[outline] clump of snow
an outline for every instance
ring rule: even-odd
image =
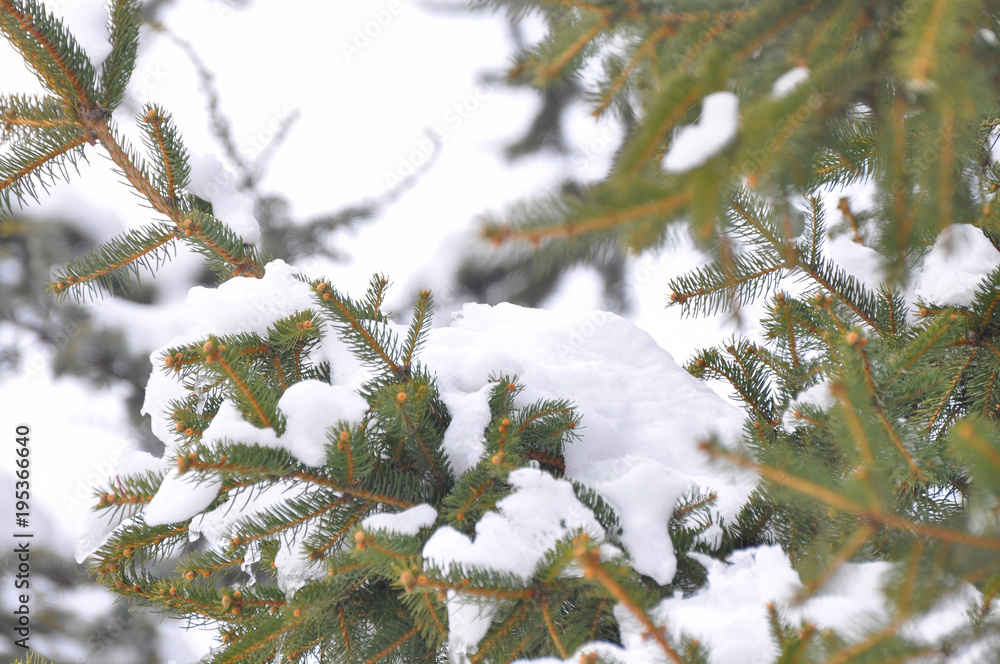
[[[146,524],[150,526],[166,525],[188,520],[198,515],[210,505],[218,495],[222,485],[220,479],[191,471],[179,476],[176,470],[171,470],[164,478],[156,494],[144,508],[143,515]]]
[[[266,265],[263,278],[237,277],[227,281],[215,288],[195,287],[188,294],[184,308],[184,331],[149,356],[155,369],[148,382],[142,413],[150,415],[153,433],[171,450],[176,446],[175,433],[165,415],[169,401],[183,399],[190,393],[174,376],[165,374],[158,369],[162,366],[161,354],[168,348],[203,342],[210,335],[232,335],[244,333],[256,333],[265,337],[268,328],[281,319],[312,307],[314,303],[309,285],[295,278],[295,270],[280,259]],[[341,343],[330,334],[330,340],[324,340],[324,346]]]
[[[485,445],[482,439],[484,430],[492,419],[488,402],[492,386],[484,383],[477,391],[474,385],[466,385],[465,389],[456,385],[452,380],[444,379],[439,376],[439,391],[442,399],[448,407],[451,415],[451,421],[443,436],[442,447],[447,452],[454,474],[460,475],[476,465],[485,451]]]
[[[682,635],[696,639],[707,647],[711,664],[761,664],[772,661],[779,652],[769,626],[768,605],[773,603],[791,624],[809,622],[821,630],[832,630],[849,639],[860,639],[883,628],[892,618],[881,589],[895,566],[881,561],[845,565],[815,594],[800,602],[797,597],[804,587],[787,556],[777,545],[735,551],[726,562],[695,554],[707,571],[707,585],[690,597],[675,596],[662,601],[652,613],[657,624],[666,626],[672,638],[679,639]],[[904,635],[925,643],[968,626],[967,606],[981,596],[971,584],[959,583],[952,600],[944,603],[932,613],[913,622],[902,630]],[[643,627],[619,605],[615,613],[621,624],[623,648],[596,650],[628,664],[640,664],[656,658],[655,646],[651,645]],[[592,643],[581,650],[595,650]]]
[[[968,306],[972,304],[977,286],[988,275],[1000,266],[1000,254],[980,229],[968,224],[952,224],[943,230],[924,259],[923,266],[913,287],[914,296],[930,303],[947,306]]]
[[[414,536],[418,534],[421,529],[432,526],[437,518],[437,512],[431,505],[424,503],[397,513],[379,513],[365,518],[362,522],[362,528],[367,531],[372,530],[380,530],[393,532],[404,535]]]
[[[665,527],[678,500],[688,489],[697,488],[697,482],[682,473],[652,460],[644,461],[636,457],[634,463],[624,475],[609,481],[600,482],[591,486],[616,507],[622,527],[621,542],[631,554],[635,568],[662,584],[668,584],[673,578],[676,571],[676,559],[670,536]],[[661,491],[650,492],[641,488],[661,485]]]
[[[341,421],[353,422],[361,420],[370,407],[364,398],[348,388],[340,385],[330,385],[317,380],[306,380],[293,385],[287,389],[278,402],[278,407],[287,419],[285,431],[278,442],[302,463],[317,467],[323,465],[325,460],[326,430]]]
[[[423,551],[424,557],[433,564],[445,567],[452,563],[486,568],[515,574],[527,582],[532,576],[539,561],[558,541],[577,531],[584,531],[596,538],[603,538],[603,529],[588,508],[578,500],[570,483],[537,469],[523,468],[511,472],[507,479],[514,488],[513,493],[496,503],[496,511],[487,512],[477,524],[475,541],[447,525],[438,529],[427,542]]]
[[[254,215],[254,204],[251,197],[237,188],[235,178],[227,171],[222,163],[213,155],[189,154],[188,159],[190,174],[187,190],[196,196],[211,203],[213,215],[224,223],[247,243],[257,243],[261,238],[259,225]]]
[[[213,546],[227,546],[232,537],[232,529],[236,524],[261,512],[279,505],[294,497],[301,489],[289,482],[282,481],[267,487],[244,487],[229,491],[229,499],[214,510],[201,514],[194,518],[189,525],[189,537],[193,542],[203,536]]]
[[[226,441],[237,442],[264,447],[275,448],[280,446],[277,435],[271,428],[259,428],[244,419],[238,407],[233,401],[226,399],[221,404],[216,414],[209,425],[202,433],[201,439],[204,444],[209,445]]]
[[[262,278],[242,277],[233,278],[214,288],[196,287],[190,290],[185,304],[187,329],[186,334],[199,338],[212,334],[223,335],[253,332],[266,336],[267,328],[278,320],[314,306],[310,285],[296,278],[296,270],[280,259],[265,265],[265,274]]]
[[[867,289],[877,292],[886,280],[886,260],[884,256],[875,250],[853,240],[850,234],[844,233],[828,239],[825,245],[825,256],[848,275],[855,278]]]
[[[682,127],[672,140],[669,150],[663,159],[662,166],[667,172],[682,173],[702,165],[723,148],[736,136],[739,124],[739,101],[737,96],[730,92],[723,91],[707,95],[702,102],[702,112],[700,120],[696,124]]]
[[[258,428],[244,419],[235,403],[229,400],[223,401],[216,415],[202,434],[202,443],[209,444],[228,441],[286,450],[299,461],[310,466],[321,466],[325,462],[326,430],[341,421],[359,421],[368,410],[368,404],[362,397],[344,386],[327,384],[320,381],[309,380],[301,382],[289,387],[279,400],[278,407],[287,419],[285,434],[279,437],[271,428]]]
[[[865,634],[876,631],[887,623],[889,608],[882,590],[894,568],[894,564],[883,561],[871,561],[863,563],[844,565],[817,593],[799,606],[794,607],[790,614],[808,620],[819,627],[834,630],[850,639],[861,639]]]
[[[310,558],[303,544],[312,532],[318,528],[315,522],[309,521],[290,532],[284,533],[280,540],[280,547],[275,556],[274,564],[277,571],[277,583],[279,588],[285,592],[287,598],[291,599],[297,590],[309,583],[327,577],[326,568]]]
[[[778,652],[771,639],[767,616],[767,603],[785,599],[801,587],[798,576],[779,547],[771,546],[735,551],[728,563],[699,556],[708,573],[708,582],[705,588],[689,598],[676,597],[663,600],[654,613],[658,623],[666,625],[675,639],[683,634],[697,639],[707,647],[712,664],[771,662]],[[627,618],[622,624],[623,643],[628,650],[640,647],[644,638],[641,626]]]
[[[772,96],[778,98],[785,96],[799,85],[808,79],[811,73],[809,67],[799,66],[791,69],[781,76],[774,82],[771,92]]]
[[[717,493],[717,517],[729,520],[735,516],[756,484],[756,476],[719,474],[696,445],[715,434],[724,444],[735,445],[741,436],[744,414],[685,371],[650,336],[631,323],[607,311],[565,316],[508,304],[495,305],[467,304],[450,327],[431,330],[421,358],[435,374],[442,398],[455,421],[463,422],[463,438],[446,439],[445,450],[454,468],[465,469],[483,454],[483,428],[488,422],[489,373],[515,374],[524,386],[515,403],[519,408],[541,400],[569,399],[581,414],[580,439],[566,445],[566,475],[599,491],[623,520],[622,542],[626,542],[637,570],[667,584],[676,565],[667,534],[668,519],[679,495],[696,488]]]
[[[514,488],[513,493],[496,503],[496,511],[487,512],[476,525],[475,541],[449,526],[440,527],[425,544],[423,554],[428,563],[445,568],[453,564],[484,568],[511,573],[528,582],[545,553],[559,541],[581,530],[597,538],[603,537],[603,529],[588,508],[577,499],[571,484],[536,469],[524,468],[510,472],[508,480]],[[463,655],[474,652],[479,642],[488,630],[494,613],[493,607],[466,597],[449,594],[447,602],[449,618],[449,650],[454,662],[463,661]]]

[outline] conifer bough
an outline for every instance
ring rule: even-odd
[[[110,291],[116,285],[130,289],[133,277],[168,257],[171,245],[179,239],[207,257],[210,266],[229,276],[261,276],[264,262],[258,251],[205,210],[205,202],[184,191],[189,175],[186,153],[168,113],[153,105],[146,105],[138,119],[148,151],[145,158],[132,149],[116,129],[112,114],[121,104],[135,64],[142,10],[138,1],[111,3],[109,30],[112,48],[99,74],[86,54],[57,18],[36,1],[1,0],[0,5],[0,31],[20,53],[47,93],[43,96],[6,95],[0,98],[0,116],[10,149],[0,157],[0,204],[7,209],[29,197],[37,200],[39,187],[45,189],[56,179],[68,179],[70,166],[76,168],[87,146],[100,145],[125,179],[163,219],[155,224],[120,236],[74,261],[57,274],[51,288],[57,295],[71,290]]]
[[[153,225],[127,233],[62,269],[52,290],[81,296],[127,284],[180,240],[205,256],[222,278],[286,276],[301,306],[257,329],[219,329],[164,350],[157,361],[180,391],[165,408],[173,427],[173,469],[134,474],[98,490],[98,508],[121,522],[95,555],[92,568],[103,583],[133,601],[218,627],[222,645],[212,662],[435,662],[446,654],[475,663],[542,657],[649,661],[644,641],[666,662],[708,662],[717,651],[663,622],[663,615],[684,616],[684,593],[708,598],[727,577],[720,557],[754,570],[752,559],[787,555],[801,580],[799,600],[821,593],[846,568],[886,562],[884,623],[859,635],[816,626],[771,603],[766,612],[774,662],[996,661],[1000,627],[993,602],[1000,583],[1000,458],[999,268],[988,273],[968,298],[911,302],[906,272],[930,275],[922,256],[943,227],[967,228],[996,251],[997,169],[991,155],[1000,46],[982,30],[997,23],[998,7],[992,2],[761,2],[756,4],[494,0],[490,5],[545,13],[553,29],[540,44],[522,55],[511,78],[541,86],[577,73],[590,57],[604,57],[604,77],[593,109],[621,114],[631,125],[610,177],[574,201],[553,201],[536,216],[489,225],[486,234],[499,242],[529,239],[540,253],[613,240],[641,249],[660,243],[666,224],[685,217],[717,259],[674,283],[671,301],[692,315],[766,299],[762,344],[740,338],[694,357],[689,372],[730,382],[748,411],[743,450],[706,440],[704,453],[759,474],[761,483],[731,522],[714,524],[713,495],[693,493],[678,500],[667,525],[678,570],[664,585],[641,573],[619,535],[619,518],[595,490],[565,477],[567,448],[579,434],[581,418],[567,400],[518,401],[523,386],[513,374],[491,375],[482,458],[458,473],[443,444],[453,420],[432,371],[417,360],[431,324],[432,296],[421,292],[408,329],[395,328],[382,308],[388,280],[376,276],[363,300],[354,300],[323,279],[304,280],[278,261],[270,263],[189,191],[188,157],[167,111],[147,105],[136,120],[146,136],[143,155],[124,143],[112,122],[135,64],[140,15],[137,1],[111,2],[111,53],[99,72],[59,21],[34,0],[0,0],[0,29],[45,87],[44,97],[0,96],[6,151],[0,158],[0,192],[8,208],[67,174],[91,146],[99,146],[160,218]],[[425,549],[433,531],[471,535],[526,476],[569,485],[596,527],[564,526],[526,579],[484,566],[441,565]],[[818,187],[864,181],[874,186],[874,206],[863,212],[842,206],[860,250],[879,249],[895,280],[875,290],[825,254],[830,241]],[[664,174],[659,166],[676,128],[693,119],[701,98],[727,88],[740,96],[740,128],[732,142],[688,172]],[[312,401],[352,415],[326,424],[323,446],[296,447],[297,406]],[[335,335],[368,372],[356,394],[333,382],[326,346]],[[956,587],[965,588],[968,613],[955,627],[929,638],[918,627],[954,599]],[[188,543],[210,516],[226,526],[223,546],[199,548]],[[285,579],[289,539],[301,544],[308,560],[293,569],[325,573]],[[485,621],[477,642],[460,652],[453,637],[462,622]],[[809,67],[808,80],[779,94],[772,85],[790,66]],[[800,220],[789,200],[796,194],[808,197]],[[189,496],[179,513],[164,497]],[[235,279],[217,289],[243,288],[249,280]],[[788,290],[788,276],[808,285]]]

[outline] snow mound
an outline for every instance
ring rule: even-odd
[[[977,286],[988,275],[1000,266],[1000,254],[979,228],[966,224],[952,224],[942,231],[932,248],[924,258],[923,267],[913,287],[914,296],[936,305],[953,306],[968,306],[972,304]]]
[[[484,454],[483,428],[489,420],[487,375],[504,372],[516,376],[525,387],[515,405],[525,406],[540,400],[569,399],[582,416],[581,438],[566,447],[566,475],[599,491],[622,518],[622,541],[627,547],[637,570],[665,584],[673,578],[676,563],[667,531],[668,518],[680,495],[695,488],[716,493],[718,517],[731,520],[756,485],[756,476],[720,474],[697,448],[698,443],[714,435],[727,445],[734,446],[740,437],[744,415],[679,366],[648,334],[619,316],[602,311],[567,316],[506,304],[493,305],[467,304],[449,327],[432,330],[422,355],[425,365],[435,372],[440,393],[462,435],[445,437],[445,450],[457,472],[469,467]]]
[[[697,640],[708,648],[708,661],[712,664],[764,664],[772,662],[779,652],[771,630],[768,605],[773,603],[791,624],[809,623],[821,630],[834,630],[853,639],[861,639],[882,629],[892,620],[880,589],[894,569],[894,564],[881,561],[844,565],[819,592],[800,603],[795,597],[804,587],[786,554],[776,545],[735,551],[727,562],[695,554],[708,572],[707,585],[690,597],[675,596],[662,601],[651,613],[657,624],[666,626],[675,642],[683,636]],[[595,642],[581,646],[580,653],[594,652],[610,660],[630,664],[648,664],[663,660],[663,653],[638,621],[619,604],[614,613],[621,627],[622,646]],[[968,627],[967,603],[982,596],[969,583],[959,583],[952,602],[945,602],[942,609],[904,626],[903,633],[918,642],[929,642],[935,638]],[[982,656],[982,648],[977,645],[957,654],[954,661],[970,664]],[[567,664],[579,661],[579,655],[566,659]]]

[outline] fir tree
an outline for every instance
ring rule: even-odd
[[[922,301],[911,315],[901,293],[930,246],[951,223],[975,226],[997,247],[995,142],[998,44],[993,32],[1000,8],[991,3],[806,3],[543,2],[498,0],[487,4],[515,13],[541,11],[553,28],[540,44],[519,54],[510,80],[545,87],[574,77],[598,58],[604,75],[592,96],[594,115],[616,114],[629,128],[609,177],[578,195],[535,202],[531,213],[487,220],[483,234],[497,244],[529,243],[544,265],[608,245],[642,250],[663,244],[667,227],[682,220],[713,258],[707,266],[672,281],[669,303],[691,316],[715,314],[767,298],[763,340],[740,339],[699,353],[688,366],[693,375],[729,382],[748,413],[745,454],[706,441],[706,453],[758,473],[765,480],[742,514],[740,537],[776,541],[790,554],[810,593],[818,591],[847,561],[880,560],[899,562],[898,574],[886,590],[894,621],[869,639],[849,645],[775,622],[775,634],[788,661],[904,661],[929,655],[901,633],[902,625],[949,593],[949,578],[971,579],[985,596],[967,640],[997,631],[988,617],[997,586],[999,541],[995,508],[1000,441],[994,387],[998,367],[993,320],[1000,270],[985,276],[973,301],[960,307]],[[855,242],[881,252],[889,279],[876,291],[838,267],[823,251],[829,232],[821,192],[863,182],[874,192],[872,206],[855,214],[847,197],[838,206]],[[728,143],[695,167],[671,168],[666,158],[681,127],[696,120],[703,98],[721,90],[738,96],[740,129]],[[796,398],[817,385],[828,386],[834,406],[800,405]],[[792,67],[804,68],[805,81],[779,93],[774,83]],[[960,644],[951,642],[936,652],[943,658]]]
[[[564,471],[563,448],[573,440],[579,417],[565,400],[515,406],[521,387],[515,376],[492,375],[491,422],[483,433],[487,452],[477,466],[457,477],[441,447],[450,416],[418,354],[431,323],[431,293],[420,293],[408,331],[397,336],[382,308],[388,280],[377,276],[363,300],[354,300],[324,280],[312,280],[313,307],[277,321],[263,334],[214,335],[164,352],[161,368],[183,383],[190,396],[168,404],[178,441],[174,478],[195,475],[215,491],[206,510],[276,487],[299,497],[239,519],[228,547],[218,550],[187,549],[191,517],[163,524],[147,523],[145,509],[168,479],[161,471],[122,477],[98,491],[98,507],[122,522],[96,556],[92,569],[103,583],[133,601],[218,626],[223,647],[212,661],[271,661],[277,656],[297,661],[310,655],[367,662],[437,660],[445,651],[448,634],[445,600],[451,592],[494,606],[496,615],[475,660],[547,655],[567,656],[586,640],[620,638],[611,602],[622,601],[650,625],[643,608],[660,595],[698,586],[701,567],[686,557],[673,586],[661,588],[632,571],[621,553],[606,561],[585,534],[563,539],[543,558],[530,584],[483,567],[438,567],[419,554],[434,525],[472,534],[479,519],[511,491],[510,472],[531,465],[560,478]],[[134,61],[140,16],[137,2],[122,0],[111,4],[111,53],[99,73],[56,17],[32,0],[0,4],[0,27],[48,92],[41,98],[5,97],[2,102],[11,148],[0,167],[3,202],[19,204],[78,164],[88,146],[101,146],[123,177],[163,220],[121,236],[62,267],[49,287],[56,295],[82,298],[133,287],[142,270],[154,268],[179,241],[202,255],[222,279],[264,277],[265,258],[213,214],[209,204],[186,191],[190,172],[184,146],[167,110],[147,104],[135,119],[145,136],[143,153],[127,145],[112,116],[122,101]],[[329,430],[324,460],[318,465],[306,464],[286,451],[235,440],[202,444],[201,436],[226,402],[234,404],[248,425],[282,435],[287,422],[277,402],[298,384],[330,382],[331,367],[313,352],[326,334],[340,335],[373,376],[359,390],[369,409],[360,423],[342,422]],[[329,573],[287,597],[274,574],[281,537],[312,526],[306,543],[310,559]],[[435,507],[436,518],[413,536],[362,528],[365,517],[412,508],[425,503]],[[706,496],[693,496],[679,504],[673,530],[689,542],[680,551],[707,549],[695,539],[705,527]],[[579,500],[591,507],[613,542],[618,518],[592,489],[574,484]],[[233,586],[235,572],[244,567],[270,581]],[[177,562],[169,571],[155,564],[168,555]],[[657,632],[657,638],[671,654],[676,648]],[[583,567],[583,576],[566,572]]]
[[[911,319],[899,289],[942,228],[969,223],[995,238],[994,170],[991,154],[998,45],[978,29],[996,22],[998,8],[987,2],[846,2],[829,4],[771,0],[755,4],[496,0],[511,12],[542,11],[553,27],[546,40],[521,56],[510,76],[541,86],[567,84],[591,58],[602,57],[605,75],[593,108],[635,120],[608,179],[567,200],[549,200],[540,213],[489,223],[484,234],[497,243],[529,241],[539,261],[610,245],[640,250],[662,243],[667,225],[684,218],[716,260],[673,284],[671,303],[696,316],[767,297],[766,342],[739,339],[697,355],[689,371],[730,382],[748,411],[744,451],[705,441],[705,453],[760,474],[762,485],[712,546],[701,539],[711,496],[691,495],[679,501],[669,527],[680,565],[669,586],[636,573],[617,534],[617,517],[590,487],[573,485],[604,531],[566,535],[543,555],[529,582],[485,568],[436,565],[422,554],[432,530],[446,526],[468,535],[512,488],[511,474],[529,465],[562,478],[566,449],[578,434],[581,417],[566,400],[517,404],[518,377],[492,374],[484,456],[468,472],[455,473],[442,446],[451,419],[431,373],[419,360],[433,308],[430,293],[420,293],[408,329],[395,329],[382,306],[388,281],[376,276],[363,299],[353,299],[323,279],[306,279],[312,304],[258,332],[210,334],[163,352],[161,369],[183,384],[187,395],[167,406],[177,436],[174,471],[132,475],[99,490],[99,507],[122,521],[92,563],[97,578],[129,599],[218,627],[224,644],[211,661],[436,661],[449,651],[449,599],[460,596],[489,608],[490,626],[469,660],[488,662],[547,656],[599,659],[586,643],[620,641],[626,614],[669,662],[705,662],[711,654],[696,640],[672,637],[652,616],[658,599],[698,589],[705,579],[702,554],[720,557],[763,542],[778,542],[793,560],[809,595],[849,561],[886,560],[897,564],[887,591],[892,621],[858,640],[791,622],[772,606],[771,625],[779,661],[862,662],[945,660],[963,646],[1000,637],[992,604],[1000,575],[1000,530],[996,510],[1000,482],[995,305],[1000,299],[1000,270],[988,275],[968,307],[926,302]],[[266,278],[265,257],[188,192],[187,154],[167,111],[148,105],[136,120],[147,136],[144,155],[124,143],[112,120],[134,64],[140,10],[132,0],[112,2],[112,53],[99,73],[58,20],[33,0],[0,0],[0,29],[38,75],[47,97],[2,97],[0,109],[15,138],[0,164],[0,192],[8,206],[69,173],[89,146],[99,146],[162,219],[79,258],[56,275],[54,293],[82,297],[126,285],[178,241],[201,253],[223,280]],[[310,464],[281,447],[203,436],[229,407],[236,409],[247,438],[283,435],[289,422],[279,399],[302,386],[329,384],[333,369],[318,350],[329,334],[341,338],[370,375],[358,389],[365,415],[328,427],[322,460]],[[876,204],[862,216],[843,206],[859,240],[883,253],[892,279],[874,292],[823,255],[827,234],[819,188],[863,180],[873,184]],[[743,114],[736,137],[702,164],[680,173],[661,164],[676,127],[695,119],[702,98],[719,91],[735,91]],[[227,547],[185,551],[193,518],[158,520],[146,511],[166,483],[195,475],[207,511],[226,506],[236,512]],[[982,590],[966,628],[926,645],[904,631],[908,621],[937,607],[957,579]],[[327,572],[287,595],[275,573],[283,537],[305,531],[310,562]],[[362,525],[374,515],[400,515],[425,504],[434,509],[410,534]],[[277,488],[292,496],[250,514],[235,501]],[[825,381],[835,402],[827,409],[796,405],[803,391]],[[781,96],[771,84],[791,66],[809,67],[810,79]],[[780,289],[788,276],[806,283],[793,294]],[[796,195],[809,201],[801,221],[792,206]],[[252,585],[237,581],[247,568],[260,579]]]

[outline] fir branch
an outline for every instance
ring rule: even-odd
[[[234,232],[213,218],[197,210],[187,211],[154,185],[144,165],[118,137],[115,131],[107,121],[88,123],[87,127],[108,152],[112,160],[129,183],[152,205],[155,210],[168,217],[179,229],[178,237],[188,240],[197,250],[227,269],[235,276],[246,275],[257,277],[263,276],[263,261],[254,249],[246,247]]]
[[[139,122],[147,130],[147,147],[156,158],[154,162],[157,168],[157,188],[165,193],[166,199],[177,204],[178,200],[178,190],[186,186],[189,176],[187,156],[180,142],[170,116],[154,105],[147,105],[140,114]]]
[[[32,133],[30,146],[26,141],[15,144],[11,156],[0,156],[0,208],[12,209],[11,195],[20,200],[27,196],[39,200],[33,177],[45,189],[47,185],[38,172],[43,173],[54,181],[60,172],[62,179],[68,179],[66,163],[75,166],[79,158],[85,156],[81,147],[92,142],[90,137],[74,128],[48,127],[45,131],[40,130]]]
[[[416,635],[419,630],[420,625],[414,625],[411,629],[401,636],[395,641],[381,651],[367,659],[363,664],[374,664],[399,648],[409,640]]]
[[[118,288],[128,291],[134,287],[132,276],[138,281],[141,268],[151,272],[169,257],[168,248],[177,235],[161,225],[154,225],[128,231],[76,259],[56,272],[48,288],[57,295],[63,295],[74,287],[87,287],[93,295],[101,291],[112,293]],[[179,370],[180,365],[167,365]]]
[[[959,3],[951,3],[947,0],[933,0],[932,9],[923,24],[916,27],[923,27],[923,32],[918,35],[908,36],[910,40],[919,43],[919,47],[907,66],[909,81],[927,83],[932,65],[932,57],[945,14],[950,4],[954,5]],[[906,27],[912,27],[918,21],[912,21]]]
[[[857,280],[828,261],[824,261],[818,264],[800,264],[800,268],[823,288],[834,295],[872,329],[884,335],[886,331],[876,321],[877,302]]]
[[[636,176],[642,168],[657,155],[661,153],[663,144],[668,135],[695,103],[704,97],[707,91],[696,84],[696,79],[688,73],[679,73],[663,83],[668,93],[655,98],[647,111],[647,116],[639,131],[623,150],[621,160],[617,167],[625,178]]]
[[[630,60],[615,77],[602,95],[599,103],[591,113],[596,117],[600,117],[607,109],[642,59],[650,55],[656,48],[662,39],[673,34],[674,28],[671,24],[666,23],[659,28],[651,31],[643,40],[635,50]]]
[[[571,44],[545,69],[541,73],[541,81],[546,81],[557,77],[566,67],[570,62],[576,58],[579,54],[609,23],[609,16],[606,16],[596,23]]]
[[[124,100],[126,91],[135,67],[139,41],[139,29],[142,21],[141,4],[136,0],[112,0],[109,12],[109,28],[111,51],[102,64],[100,94],[102,106],[110,111],[119,107]]]
[[[288,477],[301,480],[322,486],[367,500],[405,509],[415,506],[412,501],[395,497],[381,491],[369,489],[357,485],[345,486],[335,481],[316,474],[302,471],[289,473]]]
[[[231,229],[216,218],[197,209],[193,209],[189,211],[179,212],[181,216],[177,224],[179,238],[188,241],[195,250],[207,258],[209,267],[232,276],[246,276],[259,278],[264,275],[264,260],[256,248],[243,242],[242,238]]]
[[[25,61],[34,71],[40,82],[44,87],[70,104],[86,112],[95,110],[96,93],[94,89],[96,74],[89,59],[63,24],[35,0],[0,0],[0,29],[11,43],[20,51]]]
[[[344,537],[357,523],[362,518],[370,514],[372,511],[368,501],[358,501],[358,505],[344,504],[350,507],[350,514],[337,531],[326,537],[326,541],[322,545],[311,548],[310,557],[314,559],[319,559],[325,557],[327,551],[335,545],[342,543]]]
[[[206,364],[218,367],[222,373],[236,389],[235,395],[238,401],[249,405],[256,423],[264,427],[278,430],[277,423],[276,404],[265,404],[264,399],[274,395],[263,386],[259,387],[251,385],[249,378],[241,368],[237,368],[232,361],[234,352],[224,344],[220,344],[215,337],[210,337],[202,347]],[[236,350],[234,354],[239,355],[242,351]]]
[[[432,322],[433,302],[430,291],[424,289],[418,295],[411,322],[403,348],[402,355],[402,365],[405,369],[410,370],[415,356],[425,341]]]
[[[951,402],[954,393],[966,371],[980,349],[976,346],[968,355],[962,365],[954,375],[944,391],[938,400],[937,405],[930,416],[926,425],[926,429],[928,433],[934,431],[935,427],[940,428],[944,426],[938,422],[938,420]]]
[[[643,202],[630,207],[600,211],[595,214],[550,226],[534,228],[530,227],[518,228],[502,225],[486,225],[482,232],[484,237],[496,245],[510,241],[526,241],[537,247],[543,242],[559,238],[578,238],[583,235],[594,234],[615,229],[620,231],[626,224],[637,222],[649,217],[661,217],[678,211],[693,199],[692,192],[683,192],[669,194],[659,199]]]
[[[78,123],[67,114],[65,102],[52,96],[39,97],[13,94],[0,96],[0,123],[3,127],[4,134],[0,143],[6,142],[12,134],[16,140],[26,140],[35,135],[30,128],[47,129],[69,129],[76,128]]]
[[[544,599],[540,601],[539,606],[541,612],[550,637],[560,655],[563,659],[567,659],[569,654],[563,644],[552,618],[549,610],[547,601]]]
[[[684,664],[683,660],[667,639],[662,628],[654,624],[648,614],[640,607],[636,603],[623,586],[618,583],[604,568],[600,560],[600,554],[590,543],[586,535],[580,535],[575,542],[575,553],[577,560],[584,572],[584,578],[593,579],[602,585],[614,599],[622,604],[635,616],[645,629],[647,635],[655,639],[662,650],[674,664]]]
[[[900,531],[911,533],[926,538],[954,544],[958,544],[989,551],[1000,551],[1000,539],[971,533],[920,522],[887,512],[873,511],[867,506],[850,499],[833,490],[809,480],[776,468],[754,462],[740,455],[729,452],[714,444],[704,443],[698,446],[712,457],[725,460],[737,466],[760,474],[763,478],[807,496],[838,510],[855,515],[875,524],[881,524]]]
[[[378,309],[369,307],[363,308],[325,281],[315,281],[313,285],[313,289],[323,309],[333,314],[333,322],[338,328],[342,336],[358,354],[377,369],[387,369],[391,374],[402,374],[402,365],[395,359],[396,347],[394,340],[385,330],[380,316],[373,319]],[[372,286],[369,292],[369,297],[377,297],[377,278],[373,278]]]

